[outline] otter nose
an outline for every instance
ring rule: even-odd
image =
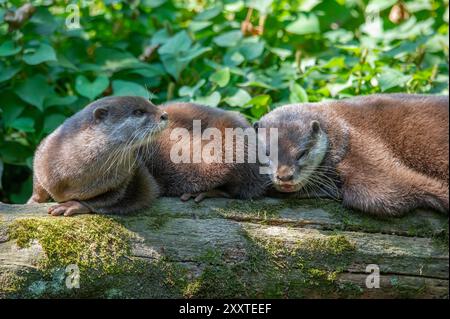
[[[281,181],[286,182],[293,180],[293,174],[288,173],[282,174],[278,173],[277,175],[277,179]]]
[[[169,116],[168,117],[168,113],[164,112],[160,117],[161,120],[164,121],[168,120]]]

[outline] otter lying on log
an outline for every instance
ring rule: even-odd
[[[304,197],[324,196],[342,200],[345,206],[378,215],[398,215],[422,207],[448,213],[449,209],[449,133],[449,96],[433,96],[398,94],[388,94],[357,97],[338,101],[289,105],[278,108],[263,117],[255,126],[259,128],[279,128],[278,163],[271,162],[271,179],[276,190],[285,193],[293,193],[297,196]]]
[[[173,148],[177,141],[171,139],[172,132],[177,129],[185,129],[188,136],[187,145],[205,144],[201,136],[197,137],[193,133],[194,121],[200,121],[199,134],[211,128],[216,129],[220,135],[225,134],[225,130],[238,128],[254,130],[244,117],[239,114],[188,103],[173,103],[158,107],[141,97],[107,97],[94,102],[67,120],[56,130],[42,141],[36,152],[34,162],[34,171],[33,194],[28,203],[42,203],[52,198],[60,204],[49,208],[49,213],[55,216],[63,215],[68,216],[93,212],[104,214],[125,214],[142,210],[149,207],[158,195],[179,196],[184,200],[194,197],[197,203],[207,197],[221,196],[246,199],[262,196],[270,182],[266,175],[259,175],[259,163],[239,162],[234,159],[239,152],[245,155],[248,151],[248,142],[238,143],[233,139],[231,145],[233,160],[229,162],[225,161],[223,155],[227,146],[224,139],[218,145],[221,151],[217,162],[208,163],[202,153],[199,162],[175,163],[171,157]],[[188,154],[192,157],[193,147]]]

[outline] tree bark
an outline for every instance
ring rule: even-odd
[[[47,216],[46,210],[49,205],[0,205],[0,298],[84,297],[89,298],[185,298],[244,297],[306,298],[448,298],[448,217],[425,211],[414,212],[402,218],[377,219],[344,209],[337,203],[326,200],[284,200],[268,198],[257,201],[209,199],[199,204],[181,202],[175,198],[160,198],[151,210],[130,216],[78,216],[70,218]],[[80,288],[67,285],[67,279],[71,274],[66,267],[74,263],[80,270]]]

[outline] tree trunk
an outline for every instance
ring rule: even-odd
[[[402,218],[377,219],[344,209],[340,204],[326,200],[284,200],[268,198],[258,201],[209,199],[199,204],[181,202],[175,198],[162,198],[148,211],[130,216],[111,216],[87,215],[68,218],[47,216],[46,210],[49,205],[0,205],[0,298],[94,297],[103,298],[212,298],[216,297],[279,298],[448,298],[448,217],[420,210]]]

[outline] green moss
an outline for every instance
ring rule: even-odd
[[[87,215],[74,218],[30,218],[18,219],[12,222],[8,230],[10,238],[16,240],[17,245],[22,248],[30,245],[32,241],[37,240],[42,247],[46,256],[39,265],[41,269],[51,269],[57,267],[65,267],[70,264],[76,264],[82,270],[97,271],[103,273],[112,273],[123,270],[124,262],[131,251],[130,242],[132,234],[125,228],[108,217],[96,215]]]
[[[190,298],[240,298],[244,297],[255,298],[298,298],[315,296],[319,297],[342,296],[356,295],[355,289],[351,290],[337,283],[337,277],[340,270],[351,262],[350,254],[354,251],[354,246],[348,239],[341,235],[332,235],[326,238],[318,240],[306,240],[295,247],[288,247],[281,241],[254,239],[246,233],[242,233],[247,240],[246,245],[247,256],[243,261],[235,262],[226,261],[226,257],[221,251],[215,250],[206,251],[199,259],[199,263],[206,265],[200,276],[188,282],[183,291],[183,296]],[[337,260],[324,260],[325,255],[332,256]]]
[[[4,298],[10,295],[16,294],[17,293],[23,289],[26,280],[25,277],[15,272],[9,271],[5,269],[1,269],[0,274],[0,298]]]

